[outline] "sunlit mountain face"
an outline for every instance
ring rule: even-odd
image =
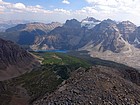
[[[46,1],[42,0],[27,0],[29,1],[21,0],[0,0],[0,105],[99,105],[140,105],[140,50],[140,23],[139,19],[140,7],[140,0],[50,0]]]

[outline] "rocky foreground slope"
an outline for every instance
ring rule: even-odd
[[[36,56],[43,58],[42,64],[40,67],[35,68],[31,71],[32,72],[26,73],[18,77],[7,80],[0,82],[0,104],[3,105],[27,105],[31,104],[38,99],[44,96],[44,94],[49,94],[53,92],[63,81],[69,78],[71,72],[75,70],[80,67],[87,68],[91,65],[87,63],[87,62],[78,58],[70,56],[65,54],[55,53],[51,53],[47,52],[49,53],[36,53]]]
[[[35,102],[34,101],[34,105],[139,105],[140,103],[140,75],[137,71],[131,70],[126,70],[120,69],[120,70],[102,66],[95,66],[88,70],[87,70],[80,68],[72,73],[71,77],[66,81],[64,81],[58,89],[53,93],[49,95],[44,96],[43,98]]]
[[[47,52],[49,53],[33,53],[39,57],[43,57],[42,66],[35,68],[30,73],[26,73],[18,77],[7,80],[0,82],[0,103],[3,105],[140,105],[140,73],[135,69],[124,65],[109,61],[102,60],[94,58],[87,58],[83,57],[79,58],[71,56],[66,54],[53,53]],[[78,55],[81,56],[83,55]]]
[[[10,41],[6,41],[2,39],[0,39],[0,80],[3,80],[20,75],[26,72],[31,70],[37,63],[37,62],[33,56],[23,49],[14,43]]]

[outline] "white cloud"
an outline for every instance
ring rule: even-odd
[[[27,7],[23,4],[21,3],[17,3],[12,6],[18,9],[25,9]]]
[[[88,3],[96,7],[97,8],[103,7],[104,5],[104,7],[113,9],[116,8],[117,9],[121,9],[122,7],[127,8],[136,9],[134,8],[138,6],[139,8],[140,0],[86,0]]]
[[[103,20],[104,19],[110,18],[114,20],[129,20],[136,23],[140,25],[140,19],[139,21],[140,13],[140,0],[86,0],[89,4],[87,6],[77,10],[66,10],[62,8],[54,8],[54,5],[53,8],[55,9],[51,10],[48,10],[39,5],[32,6],[28,6],[22,3],[11,3],[0,0],[0,14],[1,18],[10,19],[14,19],[35,20],[45,22],[49,22],[56,21],[63,22],[68,19],[75,18],[79,20],[81,20],[84,18],[91,16],[95,18]],[[64,0],[62,1],[66,1],[70,2],[68,0]]]
[[[108,4],[108,0],[86,0],[88,3],[91,3],[95,5],[105,5],[105,4]],[[112,0],[111,0],[112,1]],[[114,0],[113,1],[114,1]]]
[[[79,15],[83,15],[83,16],[86,15],[86,17],[90,15],[97,14],[99,12],[97,11],[92,7],[85,7],[79,10],[77,10],[74,12],[72,13],[76,16],[77,15],[81,16]],[[82,18],[83,18],[84,17],[82,17]]]
[[[140,2],[139,0],[86,0],[88,3],[96,5],[105,5],[114,6],[118,6],[118,4],[121,5],[129,6],[134,4],[135,3]]]
[[[54,12],[60,13],[67,14],[67,15],[71,13],[70,11],[62,9],[54,9]]]
[[[5,8],[2,6],[0,6],[0,14],[2,14]]]
[[[19,12],[29,12],[27,13],[34,12],[32,13],[37,12],[44,13],[48,13],[51,11],[43,9],[44,8],[39,5],[33,6],[27,6],[22,3],[16,3],[14,4],[6,2],[0,2],[0,6],[6,7],[5,8],[5,12],[6,14],[8,10],[10,13],[10,11],[14,12],[18,11],[17,12],[21,11]]]
[[[38,5],[35,6],[38,8],[44,8],[42,6]]]
[[[84,0],[90,4],[90,7],[88,8],[93,8],[101,14],[99,17],[103,17],[110,18],[123,20],[128,19],[134,21],[134,22],[139,21],[139,25],[140,23],[140,22],[137,17],[140,16],[140,7],[139,3],[140,5],[140,0]],[[136,18],[138,19],[135,19]]]
[[[66,4],[70,4],[71,3],[67,0],[63,0],[62,3]]]

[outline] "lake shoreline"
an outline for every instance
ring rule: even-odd
[[[35,50],[32,52],[53,52],[62,53],[66,53],[70,51],[67,50]]]

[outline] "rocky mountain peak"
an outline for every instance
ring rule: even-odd
[[[103,20],[102,23],[111,24],[116,24],[116,22],[110,19],[106,19],[108,20]]]
[[[82,20],[81,23],[81,27],[85,27],[89,29],[91,29],[95,27],[95,26],[101,22],[101,21],[96,19],[92,17],[87,17],[87,18]]]
[[[103,32],[108,29],[111,29],[112,26],[112,30],[114,28],[116,28],[116,22],[110,19],[106,19],[108,20],[103,20],[101,23],[96,25],[93,30],[96,31],[100,31],[100,33]]]
[[[67,20],[65,24],[64,23],[64,27],[70,27],[75,28],[73,27],[77,28],[81,27],[81,24],[78,20],[74,19],[70,19],[72,20]]]
[[[117,25],[120,30],[120,33],[121,31],[123,35],[123,32],[127,33],[131,33],[135,30],[137,26],[131,22],[129,21],[124,21],[122,22],[121,22]]]
[[[123,21],[118,24],[120,24],[124,26],[129,26],[127,25],[133,26],[137,26],[135,24],[130,21],[126,20],[128,21]]]
[[[40,30],[45,32],[46,33],[50,31],[59,26],[62,26],[62,24],[57,22],[53,22],[48,24],[37,22],[32,22],[34,23],[20,24],[14,27],[7,29],[6,32],[11,32],[24,31],[29,31],[30,32],[34,30]]]
[[[119,29],[121,34],[122,34],[122,36],[124,39],[125,40],[129,42],[129,40],[132,40],[132,36],[133,38],[132,34],[136,29],[136,25],[129,21],[124,21],[122,22],[117,25]]]
[[[82,20],[82,22],[85,21],[98,22],[100,22],[100,20],[98,20],[92,17],[87,17],[87,18]]]
[[[130,50],[129,45],[122,37],[120,33],[120,31],[117,26],[116,22],[110,19],[108,19],[101,22],[101,23],[95,26],[92,30],[92,36],[93,38],[89,44],[87,44],[85,48],[88,48],[89,50],[92,49],[93,46],[95,50],[96,48],[96,51],[102,51],[100,52],[111,51],[117,53],[124,52]]]

